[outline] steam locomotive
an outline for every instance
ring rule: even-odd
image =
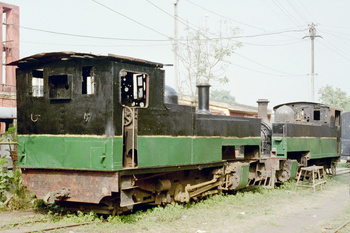
[[[104,56],[71,52],[40,53],[11,63],[17,67],[18,166],[22,169],[23,184],[39,198],[50,204],[56,202],[63,206],[87,212],[91,210],[105,214],[118,214],[131,209],[137,204],[164,204],[174,202],[182,203],[225,191],[237,190],[253,185],[274,186],[276,182],[283,182],[295,177],[299,166],[320,165],[333,170],[340,156],[340,122],[341,110],[317,103],[301,102],[283,104],[275,107],[276,123],[270,123],[266,117],[267,101],[259,101],[259,118],[238,117],[209,114],[209,85],[199,85],[198,112],[194,106],[178,105],[176,91],[165,86],[163,64],[128,57],[112,55]]]

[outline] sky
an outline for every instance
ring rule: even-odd
[[[311,23],[315,23],[317,36],[314,41],[315,101],[319,101],[318,90],[327,84],[340,89],[350,95],[350,0],[258,0],[179,0],[177,5],[178,17],[178,37],[186,37],[186,25],[194,30],[207,26],[214,37],[218,38],[220,25],[225,23],[240,29],[234,40],[242,44],[230,57],[224,58],[228,68],[221,74],[230,80],[226,85],[212,85],[211,90],[229,90],[238,103],[256,106],[257,99],[266,99],[270,101],[269,108],[282,103],[298,101],[311,101],[311,42],[308,29]],[[4,2],[20,7],[20,58],[44,52],[70,51],[91,53],[102,55],[113,54],[133,57],[166,64],[174,64],[173,42],[174,34],[174,0],[30,0],[9,0]],[[166,84],[175,87],[174,66],[165,66]],[[182,78],[184,68],[179,66]]]

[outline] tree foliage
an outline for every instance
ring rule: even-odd
[[[321,88],[318,93],[320,94],[320,98],[319,98],[321,102],[322,103],[342,108],[345,111],[350,111],[350,97],[348,97],[346,92],[343,91],[339,88],[333,88],[333,86],[327,85],[326,86]]]
[[[215,35],[206,28],[201,28],[195,31],[190,28],[185,29],[188,36],[180,38],[178,53],[179,60],[184,68],[182,73],[180,74],[179,83],[179,90],[180,94],[187,94],[195,96],[197,92],[196,87],[197,84],[210,84],[213,86],[216,84],[224,84],[228,82],[228,78],[224,74],[229,63],[224,62],[225,58],[231,56],[237,48],[241,46],[241,43],[234,41],[234,36],[238,33],[239,29],[233,27],[226,23],[225,23],[222,30],[220,26],[219,32]]]
[[[226,90],[212,90],[210,93],[210,99],[221,101],[228,102],[236,102],[235,99],[235,97],[230,94],[230,91]]]

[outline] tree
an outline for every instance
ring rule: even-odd
[[[186,38],[180,38],[180,42],[178,52],[178,56],[184,69],[183,75],[180,75],[179,82],[179,94],[187,94],[195,96],[197,92],[196,87],[197,84],[211,84],[212,86],[218,84],[224,84],[228,82],[228,78],[224,74],[228,64],[223,60],[232,55],[236,49],[240,47],[241,43],[234,41],[234,36],[238,33],[239,29],[231,26],[225,23],[225,34],[220,27],[218,35],[213,35],[208,28],[201,28],[197,30],[194,30],[188,27],[186,30],[187,34]]]
[[[325,85],[327,86],[321,88],[318,93],[320,94],[320,101],[325,104],[342,108],[345,111],[350,111],[350,97],[347,96],[346,92],[343,91],[339,88],[333,88],[333,87],[329,85]]]
[[[226,90],[214,90],[210,92],[210,99],[221,101],[228,102],[235,102],[235,97],[230,94],[230,91]]]

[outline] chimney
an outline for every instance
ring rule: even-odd
[[[269,101],[266,99],[258,99],[257,104],[258,102],[258,116],[260,119],[261,117],[264,122],[269,122],[267,112],[268,109],[267,108]]]
[[[197,85],[198,91],[198,109],[197,113],[200,114],[211,114],[210,110],[209,109],[209,91],[210,85],[208,84],[199,84]]]

